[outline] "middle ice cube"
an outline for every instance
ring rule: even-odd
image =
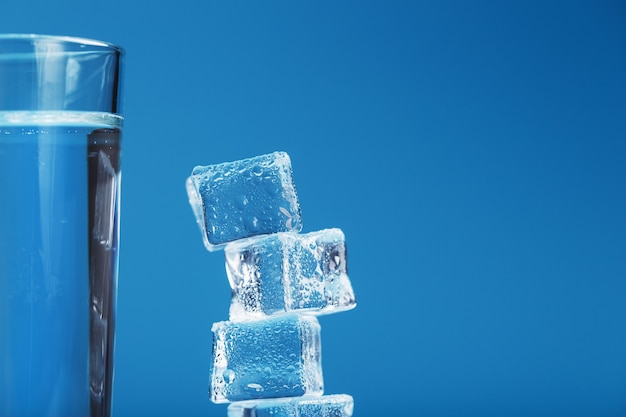
[[[228,321],[214,323],[212,328],[213,336],[213,363],[211,375],[210,396],[213,403],[219,403],[266,398],[293,397],[305,395],[323,395],[323,383],[321,357],[320,326],[315,317],[292,314],[285,314],[261,320],[236,323]]]
[[[283,312],[308,312],[314,314],[328,314],[351,309],[356,306],[355,296],[347,272],[347,255],[344,234],[340,229],[334,228],[303,234],[285,232],[241,240],[229,244],[225,248],[226,271],[233,293],[230,311],[230,319],[236,321]]]

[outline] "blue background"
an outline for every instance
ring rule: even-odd
[[[355,310],[321,318],[326,393],[348,393],[355,397],[355,417],[402,415],[429,416],[625,416],[626,410],[626,4],[620,1],[266,1],[254,1],[22,0],[2,4],[0,31],[82,36],[117,43],[126,49],[123,205],[114,416],[226,416],[226,405],[212,405],[207,397],[212,322],[227,319],[230,294],[221,254],[205,251],[185,193],[184,182],[193,167],[283,150],[290,154],[306,232],[328,227],[343,228],[349,247],[349,272],[359,303]]]

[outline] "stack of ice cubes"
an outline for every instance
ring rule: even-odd
[[[333,228],[302,234],[301,211],[294,184],[290,156],[284,152],[275,152],[237,161],[195,167],[186,183],[189,200],[201,230],[205,247],[210,251],[223,250],[227,275],[232,291],[229,319],[212,325],[213,341],[209,398],[215,403],[228,403],[228,417],[351,417],[353,410],[353,398],[346,394],[324,395],[321,355],[320,325],[316,316],[349,310],[356,306],[355,296],[347,273],[345,237],[341,229]]]

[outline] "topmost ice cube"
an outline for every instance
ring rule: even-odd
[[[221,249],[228,243],[236,240],[258,235],[281,232],[300,232],[302,228],[301,211],[294,184],[290,158],[286,152],[275,152],[241,160],[212,165],[195,167],[186,184],[189,201],[196,217],[197,222],[202,232],[204,244],[209,251]]]

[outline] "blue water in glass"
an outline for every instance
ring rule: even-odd
[[[46,115],[25,113],[14,117],[4,117],[0,112],[0,416],[76,416],[99,415],[95,410],[101,408],[103,385],[110,387],[110,365],[106,363],[106,355],[111,354],[116,276],[117,240],[94,244],[94,232],[103,222],[115,228],[117,215],[116,197],[112,194],[111,211],[95,206],[103,201],[102,172],[96,159],[108,154],[117,165],[119,127],[105,123],[106,119],[93,114],[63,113]],[[119,179],[114,168],[113,179],[115,185]],[[97,253],[102,252],[110,252],[103,257]]]

